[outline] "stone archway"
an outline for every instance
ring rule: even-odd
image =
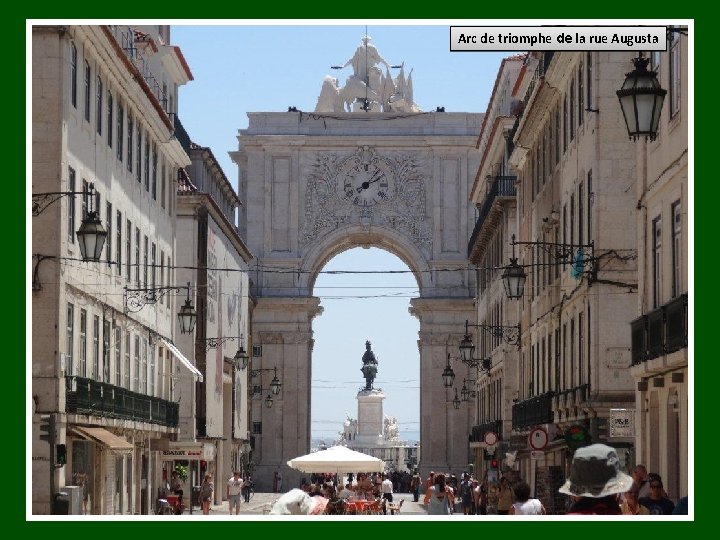
[[[253,345],[262,344],[262,367],[277,367],[284,389],[272,408],[253,407],[253,422],[261,422],[262,430],[255,442],[256,478],[262,490],[264,479],[271,482],[274,470],[281,470],[291,486],[301,475],[284,467],[287,460],[310,451],[312,320],[323,311],[319,299],[312,295],[317,274],[335,254],[357,246],[376,246],[397,255],[414,272],[421,295],[411,301],[410,313],[419,318],[421,473],[432,469],[462,472],[469,460],[468,434],[473,416],[467,406],[455,411],[449,401],[453,396],[442,386],[441,377],[448,349],[455,355],[467,319],[474,320],[475,277],[467,262],[467,243],[474,224],[474,212],[467,195],[480,159],[474,149],[482,115],[466,113],[347,113],[331,115],[294,113],[249,113],[249,128],[240,131],[238,151],[231,154],[239,169],[240,199],[248,202],[240,211],[240,230],[256,260],[250,276],[256,301],[252,317]],[[469,376],[455,365],[458,377]]]

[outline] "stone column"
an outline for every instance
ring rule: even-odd
[[[457,411],[451,403],[455,395],[455,387],[460,388],[463,377],[476,378],[475,374],[459,361],[451,360],[451,365],[456,375],[455,386],[449,389],[444,388],[442,377],[448,351],[453,359],[459,356],[458,345],[464,333],[464,320],[474,321],[473,298],[416,298],[411,301],[410,312],[421,320],[418,344],[420,352],[420,456],[419,471],[424,478],[430,470],[460,474],[467,466],[469,449],[468,436],[471,426],[475,420],[474,401],[464,402]]]
[[[279,470],[288,486],[299,485],[300,473],[286,467],[286,461],[310,452],[311,425],[310,394],[311,386],[312,320],[323,311],[319,299],[315,297],[260,297],[254,309],[252,326],[253,346],[262,345],[262,358],[253,358],[251,369],[268,369],[277,368],[277,375],[282,385],[281,392],[276,396],[272,395],[273,407],[266,408],[263,401],[268,394],[273,371],[263,371],[250,380],[252,394],[252,385],[259,385],[263,387],[262,398],[252,398],[251,411],[251,422],[262,422],[262,434],[256,436],[253,457],[255,468],[253,476],[258,491],[268,491],[272,489],[273,471]]]

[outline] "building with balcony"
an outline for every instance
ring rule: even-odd
[[[688,342],[689,291],[688,286],[688,212],[690,207],[688,173],[688,130],[689,120],[688,37],[685,31],[673,31],[668,34],[669,42],[667,51],[654,51],[646,54],[662,88],[667,89],[656,141],[639,140],[633,144],[637,147],[635,214],[639,260],[638,301],[635,318],[630,324],[632,336],[631,371],[635,384],[635,426],[636,460],[646,465],[648,471],[657,472],[663,477],[665,490],[673,501],[688,494],[690,454],[688,444],[689,421],[688,414],[688,386],[691,375]]]
[[[169,26],[38,26],[32,26],[32,181],[33,201],[32,246],[34,257],[32,305],[32,394],[34,405],[32,441],[32,513],[51,514],[54,492],[80,485],[85,495],[84,511],[89,514],[151,514],[162,477],[160,453],[178,433],[179,411],[176,376],[193,374],[190,362],[173,344],[179,332],[172,297],[164,287],[175,285],[176,237],[176,172],[191,162],[175,136],[171,116],[176,112],[178,87],[193,79],[180,50],[170,44]],[[76,231],[87,213],[96,211],[107,234],[100,262],[81,262]],[[141,297],[145,309],[129,309],[129,289],[151,289]],[[55,445],[65,445],[68,463],[54,467]],[[55,427],[48,436],[40,432],[40,418],[50,414]],[[45,198],[48,193],[60,194],[58,198]]]
[[[471,414],[475,424],[470,435],[470,460],[481,478],[486,469],[484,432],[495,430],[499,438],[505,439],[511,435],[510,412],[517,385],[518,347],[508,343],[496,332],[489,332],[485,328],[500,325],[509,326],[518,324],[517,303],[506,298],[501,278],[502,267],[511,256],[511,239],[517,232],[516,196],[517,174],[508,161],[512,150],[512,131],[522,107],[514,92],[519,73],[525,69],[525,54],[504,58],[501,63],[487,110],[484,116],[477,144],[481,157],[480,165],[470,192],[470,197],[476,208],[476,221],[468,246],[468,258],[477,267],[476,318],[479,325],[487,325],[474,334],[476,363],[463,373],[472,382],[464,383],[460,394],[473,410]],[[457,362],[455,368],[466,369]]]
[[[509,161],[517,172],[518,260],[528,274],[523,297],[519,300],[521,339],[510,447],[518,450],[517,467],[551,513],[562,513],[564,508],[555,508],[557,485],[565,477],[575,443],[602,442],[620,449],[621,460],[633,462],[634,438],[626,433],[617,436],[607,428],[614,410],[633,408],[629,322],[636,318],[638,279],[635,207],[636,162],[634,145],[627,141],[627,133],[615,92],[619,89],[630,64],[628,54],[620,52],[530,52],[516,86],[525,106],[513,131],[513,149]],[[550,434],[548,444],[532,455],[526,440],[533,429],[542,427]]]

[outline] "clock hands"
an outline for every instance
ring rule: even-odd
[[[355,189],[359,193],[364,190],[369,188],[370,184],[374,183],[380,180],[385,176],[383,172],[379,170],[376,170],[372,177],[367,181],[362,182],[360,186]]]

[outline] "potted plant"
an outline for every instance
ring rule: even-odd
[[[175,468],[174,470],[178,477],[183,483],[187,480],[188,476],[188,466],[180,464],[176,464]]]

